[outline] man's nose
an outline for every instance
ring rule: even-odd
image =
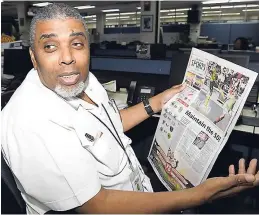
[[[60,60],[59,64],[62,65],[62,64],[69,65],[73,63],[75,63],[75,59],[72,52],[69,48],[63,48],[61,52]]]

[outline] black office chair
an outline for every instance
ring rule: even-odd
[[[9,90],[11,91],[7,91],[1,94],[1,111],[3,109],[8,102],[15,91],[16,90]]]
[[[4,214],[25,214],[26,212],[26,205],[21,195],[21,193],[17,187],[13,174],[8,166],[5,161],[3,157],[2,150],[1,153],[1,202],[1,213]]]

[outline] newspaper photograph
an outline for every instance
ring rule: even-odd
[[[196,186],[206,179],[213,166],[220,152],[226,143],[229,136],[241,112],[250,91],[257,77],[257,73],[200,50],[193,48],[191,53],[183,82],[187,85],[184,90],[172,98],[164,105],[148,157],[150,163],[160,180],[169,191],[178,190],[191,187]]]

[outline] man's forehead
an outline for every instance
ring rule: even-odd
[[[57,34],[65,32],[69,32],[70,33],[74,31],[85,31],[85,29],[83,23],[79,20],[70,18],[66,19],[55,19],[38,21],[36,25],[36,33],[42,34],[43,33],[55,33]]]

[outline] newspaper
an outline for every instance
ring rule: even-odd
[[[170,191],[193,187],[206,180],[220,152],[226,143],[229,136],[235,125],[250,91],[257,77],[257,73],[205,52],[193,48],[190,57],[183,82],[186,83],[185,89],[171,99],[164,105],[148,157],[149,162],[165,187]]]

